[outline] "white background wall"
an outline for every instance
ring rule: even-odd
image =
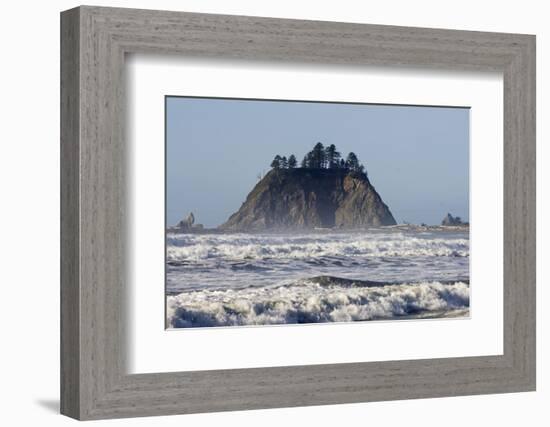
[[[1,360],[0,389],[2,406],[0,418],[3,425],[67,425],[73,421],[58,414],[59,348],[59,11],[77,6],[77,1],[44,1],[3,2],[0,27],[2,44],[2,62],[0,66],[0,201],[0,284],[2,291],[0,300]],[[328,426],[360,423],[365,425],[450,426],[479,425],[516,426],[520,425],[545,426],[550,424],[550,371],[546,362],[550,337],[548,330],[549,315],[544,303],[550,296],[545,286],[549,279],[549,270],[544,265],[549,255],[548,226],[542,222],[549,216],[548,186],[550,169],[544,167],[550,160],[547,141],[549,125],[542,120],[550,115],[548,80],[550,73],[550,27],[544,1],[472,1],[448,2],[431,0],[368,2],[364,1],[278,0],[262,1],[246,0],[118,1],[95,1],[99,5],[310,19],[477,30],[529,33],[537,35],[538,202],[538,392],[526,393],[300,408],[108,421],[108,425],[133,426],[164,425],[240,426],[303,425]]]

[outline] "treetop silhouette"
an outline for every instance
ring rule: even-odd
[[[344,160],[334,144],[325,147],[321,142],[317,142],[311,151],[304,156],[300,164],[300,168],[305,169],[342,169],[354,172],[366,173],[364,166],[360,163],[356,153],[350,152]],[[297,167],[297,161],[294,153],[288,157],[277,154],[270,165],[274,169],[293,169]]]

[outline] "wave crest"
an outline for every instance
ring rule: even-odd
[[[290,324],[332,322],[342,322],[400,318],[415,316],[426,316],[432,313],[438,313],[438,318],[461,309],[462,316],[469,311],[469,285],[461,281],[450,284],[435,282],[408,283],[367,287],[361,286],[326,286],[311,279],[296,284],[271,288],[252,288],[237,290],[203,290],[184,293],[167,297],[167,312],[169,324],[175,328],[279,324]]]
[[[313,236],[301,235],[294,236],[258,235],[210,235],[172,234],[167,237],[167,262],[198,262],[211,259],[241,260],[254,259],[310,259],[320,257],[469,257],[469,240],[464,238],[424,238],[407,236],[397,233],[392,234],[346,234]]]

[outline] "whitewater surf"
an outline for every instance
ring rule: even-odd
[[[308,323],[469,316],[469,230],[430,231],[374,230],[358,232],[251,234],[201,234],[167,233],[166,262],[167,324],[172,328]]]

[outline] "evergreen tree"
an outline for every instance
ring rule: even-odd
[[[334,154],[334,164],[336,168],[338,168],[340,161],[341,157],[341,153],[339,151],[335,151]]]
[[[309,167],[316,168],[324,168],[326,164],[326,156],[324,147],[322,143],[318,142],[310,153],[311,153],[311,158],[312,162]]]
[[[334,144],[329,145],[331,146],[326,147],[325,151],[326,163],[326,167],[331,169],[336,168],[339,166],[340,153],[336,150],[336,148]]]
[[[281,168],[286,169],[288,168],[288,161],[286,157],[287,156],[283,156],[281,159]]]
[[[276,155],[273,160],[270,166],[274,169],[279,169],[281,166],[281,159],[280,155]]]
[[[350,152],[347,157],[346,162],[346,167],[350,169],[352,171],[357,171],[359,166],[359,161],[355,153],[351,152]]]
[[[341,157],[341,153],[336,150],[336,147],[333,143],[325,148],[321,142],[317,142],[311,151],[304,156],[300,164],[300,168],[313,169],[320,169],[324,168],[335,169],[347,169],[353,172],[366,173],[364,166],[360,163],[358,158],[355,153],[350,152],[345,160]],[[288,158],[285,156],[276,155],[271,164],[272,169],[293,169],[297,167],[297,160],[295,155],[291,154]]]
[[[306,160],[307,168],[314,168],[315,166],[314,167],[313,151],[310,151],[306,156]]]
[[[297,164],[297,162],[296,157],[292,154],[291,154],[288,159],[288,166],[291,170],[292,169],[296,168]]]

